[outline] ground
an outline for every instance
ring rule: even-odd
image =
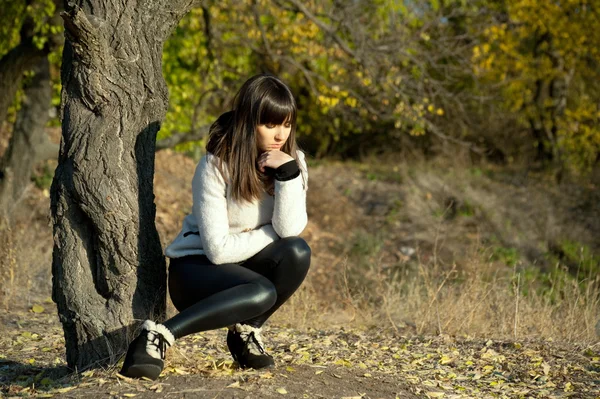
[[[528,265],[546,266],[554,244],[569,238],[596,252],[600,243],[593,238],[600,234],[600,195],[594,185],[555,186],[504,170],[438,168],[434,166],[397,164],[391,161],[377,164],[326,163],[311,162],[309,186],[309,224],[303,236],[313,248],[313,261],[307,282],[266,327],[265,340],[278,365],[268,371],[245,371],[238,369],[227,351],[224,330],[200,333],[179,340],[169,351],[165,370],[156,382],[132,380],[118,375],[119,365],[76,373],[66,368],[63,334],[50,293],[51,227],[48,222],[48,194],[45,188],[30,188],[21,224],[8,239],[10,262],[2,265],[4,305],[0,313],[0,394],[7,397],[99,397],[282,398],[600,398],[600,344],[593,330],[599,315],[596,294],[566,303],[569,313],[558,313],[559,307],[526,302],[535,297],[513,296],[511,290],[492,291],[487,280],[475,287],[474,280],[465,280],[472,292],[481,288],[481,296],[452,296],[446,274],[468,268],[472,253],[491,261],[475,263],[476,268],[491,267],[495,276]],[[196,162],[170,151],[157,153],[156,181],[157,224],[163,246],[177,234],[183,216],[189,212],[191,195],[188,189]],[[395,288],[379,278],[403,273],[409,275],[415,271],[441,274],[414,292],[404,289],[377,297],[382,288]],[[480,275],[483,269],[474,269],[473,275]],[[471,252],[474,241],[481,247]]]
[[[1,392],[8,397],[19,396],[90,398],[166,397],[213,398],[427,398],[595,398],[600,396],[600,357],[593,349],[571,344],[540,340],[515,342],[450,337],[445,335],[406,337],[389,331],[348,329],[322,330],[309,329],[301,331],[295,328],[273,325],[265,331],[269,350],[276,359],[277,367],[264,371],[246,371],[238,369],[231,360],[224,342],[225,330],[200,333],[182,339],[170,350],[166,368],[157,381],[139,381],[120,376],[117,368],[90,370],[76,375],[65,368],[62,332],[51,303],[40,313],[22,311],[1,315],[1,321],[5,328],[1,338],[0,381]]]

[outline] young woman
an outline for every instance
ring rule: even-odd
[[[266,353],[261,337],[261,326],[298,288],[308,272],[311,254],[309,246],[299,235],[307,224],[306,201],[307,169],[303,153],[297,149],[295,137],[296,127],[296,103],[288,87],[279,79],[270,75],[257,75],[246,81],[235,97],[233,110],[221,115],[210,129],[206,155],[198,163],[192,183],[193,202],[192,213],[184,219],[182,230],[165,251],[170,260],[169,279],[170,296],[179,313],[162,324],[147,320],[143,323],[140,335],[130,344],[121,372],[124,376],[156,379],[163,369],[166,350],[179,338],[197,332],[228,326],[227,344],[233,358],[244,368],[262,368],[274,365],[273,357]]]

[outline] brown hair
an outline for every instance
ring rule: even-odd
[[[223,174],[223,164],[227,165],[228,173],[227,179],[232,188],[231,192],[233,199],[251,201],[261,199],[263,191],[272,192],[274,183],[272,173],[261,173],[256,166],[256,162],[259,156],[257,130],[258,125],[265,124],[279,125],[287,121],[291,123],[291,132],[281,150],[294,158],[300,164],[297,156],[296,127],[297,106],[294,98],[290,90],[283,82],[273,75],[261,74],[252,77],[245,82],[235,97],[233,103],[233,109],[221,115],[210,128],[206,150],[216,156],[219,160],[218,168]]]

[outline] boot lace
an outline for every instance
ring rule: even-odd
[[[149,330],[147,339],[146,350],[150,356],[155,358],[164,360],[165,358],[166,351],[169,346],[167,339],[161,334],[155,331]]]
[[[261,355],[266,353],[260,332],[261,331],[257,329],[251,328],[246,328],[242,331],[240,331],[240,335],[246,346],[248,352],[254,355]]]

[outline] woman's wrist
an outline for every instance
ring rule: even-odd
[[[300,170],[296,161],[293,159],[279,166],[275,171],[275,179],[279,181],[286,181],[291,180],[295,178],[300,175]]]

